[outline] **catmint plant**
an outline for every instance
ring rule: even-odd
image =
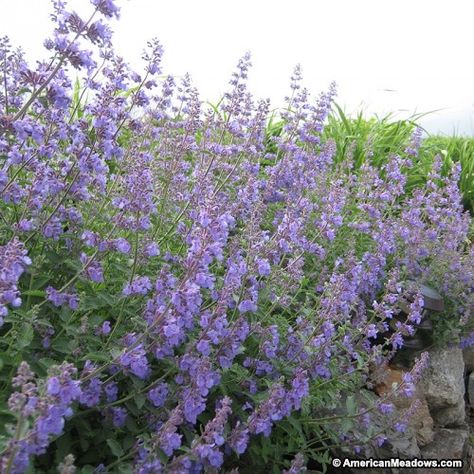
[[[470,218],[462,209],[458,167],[444,172],[437,158],[424,185],[407,191],[408,176],[419,153],[421,135],[419,129],[398,153],[388,155],[381,165],[367,161],[358,168],[350,151],[337,161],[338,144],[323,132],[337,91],[334,84],[316,98],[304,87],[301,67],[295,67],[279,133],[269,136],[270,101],[254,99],[247,86],[252,60],[248,52],[239,60],[221,102],[208,107],[187,74],[179,80],[162,72],[163,45],[154,39],[145,46],[142,71],[133,71],[113,50],[112,22],[121,14],[116,0],[90,0],[90,15],[82,18],[61,0],[53,0],[53,35],[44,42],[50,57],[31,66],[6,38],[0,39],[0,405],[0,471],[10,474],[32,471],[86,472],[187,473],[234,471],[240,467],[263,471],[271,461],[282,472],[302,472],[313,463],[328,462],[321,450],[330,442],[358,447],[369,442],[384,444],[392,428],[404,430],[413,406],[395,420],[393,396],[412,396],[416,382],[428,361],[425,355],[405,374],[400,389],[370,405],[354,406],[350,417],[360,422],[358,431],[349,422],[336,429],[323,421],[322,411],[342,398],[371,387],[371,378],[390,361],[424,315],[419,284],[430,284],[441,293],[449,310],[437,323],[445,336],[468,342],[473,304],[473,251],[469,247]],[[387,432],[369,434],[372,409],[386,417]],[[409,301],[406,317],[402,319],[400,302]]]

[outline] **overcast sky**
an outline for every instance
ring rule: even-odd
[[[289,77],[296,63],[301,63],[306,85],[314,94],[326,88],[332,79],[338,84],[337,102],[350,113],[362,109],[369,113],[383,114],[392,111],[402,118],[415,113],[443,109],[426,117],[421,123],[431,132],[457,133],[474,135],[474,36],[473,32],[474,0],[295,0],[289,1],[275,0],[116,0],[122,10],[120,20],[113,22],[116,49],[135,67],[140,67],[140,56],[147,39],[157,36],[165,47],[164,72],[179,75],[190,72],[204,100],[216,101],[224,90],[238,58],[248,50],[252,53],[253,68],[250,73],[250,90],[259,98],[269,97],[275,107],[281,106],[289,90]],[[30,59],[46,55],[42,42],[51,30],[49,0],[0,0],[0,35],[8,34],[15,44],[22,45]],[[90,9],[88,0],[70,0],[70,4],[80,13]]]

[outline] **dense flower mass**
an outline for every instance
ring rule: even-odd
[[[418,128],[398,152],[356,164],[350,147],[336,160],[340,146],[323,134],[336,92],[334,85],[314,99],[303,86],[301,68],[295,69],[279,127],[271,128],[269,100],[255,101],[246,86],[252,58],[247,53],[241,58],[219,105],[207,108],[187,75],[180,80],[161,74],[162,45],[153,39],[143,54],[143,73],[134,72],[113,50],[109,21],[120,14],[116,0],[90,0],[91,16],[83,19],[62,0],[53,0],[55,29],[44,45],[55,54],[52,60],[31,66],[6,38],[0,40],[0,236],[0,402],[9,409],[0,412],[0,469],[1,473],[46,472],[54,465],[62,472],[113,472],[162,473],[236,472],[242,467],[264,472],[271,461],[285,473],[304,472],[308,463],[325,463],[319,452],[330,441],[357,446],[369,442],[384,443],[389,434],[365,432],[368,407],[356,407],[351,416],[362,421],[359,431],[343,423],[337,430],[324,424],[319,412],[342,397],[367,385],[373,367],[383,367],[423,319],[424,308],[419,286],[427,283],[439,291],[448,307],[439,331],[472,329],[474,251],[469,247],[470,217],[462,208],[457,166],[445,170],[437,156],[423,186],[409,186],[409,174],[420,150],[421,132]],[[404,376],[400,393],[411,397],[417,377],[428,362],[424,355]],[[373,406],[393,425],[393,403],[382,398]],[[401,418],[394,429],[403,430],[406,423]],[[473,341],[472,331],[462,342]]]
[[[1,263],[0,272],[0,326],[3,324],[4,318],[8,313],[8,305],[15,307],[20,307],[22,303],[17,284],[21,276],[24,272],[27,266],[31,264],[31,260],[27,255],[27,251],[24,247],[24,244],[15,237],[0,248]]]

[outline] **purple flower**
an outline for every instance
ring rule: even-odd
[[[367,327],[367,337],[372,338],[376,338],[378,333],[378,331],[375,325],[376,324],[369,324]]]
[[[267,276],[270,274],[270,270],[271,268],[269,263],[267,259],[257,259],[257,266],[259,275],[263,276]]]
[[[151,257],[158,256],[160,253],[159,246],[154,241],[146,246],[145,251],[146,256]]]
[[[203,462],[215,468],[218,468],[222,466],[224,459],[223,454],[215,445],[203,444],[199,444],[194,450],[194,451],[200,459]]]
[[[101,329],[101,333],[106,336],[107,335],[111,332],[111,330],[110,321],[107,320],[103,322]]]
[[[50,286],[46,288],[46,292],[48,300],[52,302],[54,306],[58,307],[67,304],[71,309],[75,310],[78,308],[79,302],[78,296],[74,294],[62,293]]]
[[[130,350],[125,349],[122,354],[119,358],[119,363],[123,368],[127,369],[136,376],[141,379],[145,379],[149,376],[150,372],[148,361],[146,357],[146,353],[143,347],[143,344],[140,344]]]
[[[109,44],[112,37],[112,33],[109,27],[100,20],[98,20],[90,25],[87,31],[87,35],[90,40],[94,43],[103,43],[104,45]]]
[[[424,303],[424,299],[422,295],[418,294],[415,299],[410,305],[409,312],[409,318],[408,316],[409,321],[414,322],[412,323],[418,324],[421,322],[422,314]]]
[[[182,435],[178,434],[177,430],[179,426],[183,421],[182,412],[179,404],[170,414],[167,420],[160,428],[154,436],[158,445],[167,456],[171,456],[174,450],[178,449],[181,445]]]
[[[33,220],[21,219],[18,223],[18,229],[22,232],[28,232],[34,229],[35,227],[35,223]]]
[[[239,304],[238,308],[241,313],[251,312],[255,312],[257,309],[257,307],[255,303],[249,300],[244,300]]]
[[[394,409],[394,405],[391,403],[380,403],[378,406],[379,411],[383,414],[386,415],[392,413]]]
[[[171,456],[174,450],[178,449],[181,445],[181,441],[182,435],[175,433],[166,433],[162,435],[161,440],[161,447],[164,452],[167,456]]]
[[[10,304],[15,307],[21,306],[21,300],[17,285],[20,278],[27,266],[31,264],[31,260],[27,255],[27,251],[19,240],[16,238],[0,248],[0,327],[3,323],[3,317],[7,315],[8,311],[5,305]]]
[[[243,426],[240,421],[239,421],[231,432],[229,436],[228,442],[230,447],[238,454],[243,454],[246,450],[248,445],[249,439],[249,433],[248,429]]]
[[[67,303],[72,310],[77,310],[79,306],[79,298],[77,295],[73,294],[68,294],[67,297]]]
[[[116,383],[112,381],[112,382],[107,383],[104,387],[104,392],[106,396],[107,402],[111,403],[112,402],[116,401],[118,396],[118,387]]]
[[[116,249],[117,250],[122,253],[127,254],[131,251],[131,246],[129,242],[124,238],[119,238],[114,241],[114,245]]]
[[[99,241],[98,236],[94,232],[88,231],[84,231],[81,237],[84,242],[88,247],[92,247],[97,246]]]
[[[261,403],[259,407],[250,415],[248,422],[249,432],[257,434],[262,433],[267,437],[269,436],[274,422],[280,420],[291,413],[293,406],[291,399],[292,398],[287,396],[287,392],[280,383],[276,383],[272,388],[269,397]]]
[[[59,380],[58,377],[52,377],[48,380],[47,387],[47,392],[48,394],[53,396],[58,395],[61,389],[61,385]]]
[[[126,285],[121,293],[126,296],[141,295],[145,295],[151,290],[152,286],[150,279],[147,277],[135,277],[132,282]]]
[[[99,402],[101,393],[102,385],[101,381],[95,377],[89,381],[87,385],[82,384],[82,392],[79,399],[80,403],[88,407],[96,406]]]
[[[186,388],[183,393],[184,406],[183,410],[185,419],[190,423],[195,424],[198,416],[205,410],[205,399],[198,393],[194,390],[190,388]]]
[[[102,13],[106,17],[114,17],[119,18],[120,8],[115,5],[115,0],[90,0],[93,5],[97,7],[97,10]]]
[[[43,438],[47,438],[51,435],[57,435],[61,434],[64,426],[64,418],[65,412],[63,408],[56,406],[51,406],[47,409],[47,413],[43,417],[39,418],[37,425],[37,431],[39,436]]]
[[[407,397],[412,397],[415,392],[416,389],[414,385],[411,373],[407,372],[405,374],[404,372],[402,379],[403,379],[402,390],[403,395]]]
[[[402,433],[406,431],[407,427],[407,426],[406,422],[396,422],[394,425],[395,430]]]
[[[104,281],[103,275],[103,271],[101,265],[97,262],[91,259],[84,253],[82,253],[80,259],[80,260],[83,265],[87,265],[86,272],[88,278],[94,282],[100,283]]]
[[[100,283],[104,281],[102,270],[102,268],[98,265],[100,264],[94,263],[96,264],[91,264],[87,270],[87,273],[90,279],[94,282]]]
[[[295,409],[300,409],[302,400],[309,395],[309,378],[307,372],[304,370],[298,369],[291,383],[292,388],[288,395],[292,401],[293,407]]]
[[[203,440],[208,444],[213,445],[222,446],[225,440],[223,436],[224,434],[225,425],[229,417],[232,412],[231,405],[231,399],[228,397],[224,397],[219,403],[219,405],[216,411],[216,414],[214,418],[206,424],[205,429],[202,435]]]
[[[196,345],[196,349],[202,354],[205,356],[207,356],[209,355],[211,351],[211,347],[209,341],[204,339],[201,339]]]
[[[127,416],[127,412],[126,409],[119,407],[114,407],[111,409],[112,413],[112,418],[114,426],[118,428],[122,427],[125,424]]]
[[[408,146],[406,147],[405,152],[406,153],[411,156],[415,157],[419,154],[418,153],[422,140],[422,135],[423,131],[421,127],[417,127],[413,133],[411,140]]]
[[[462,337],[460,343],[460,347],[463,349],[469,348],[473,346],[474,346],[474,332],[470,332],[469,335]]]
[[[289,469],[287,470],[283,470],[282,473],[285,474],[299,474],[307,471],[303,454],[299,453],[294,457],[294,458]]]
[[[363,384],[366,378],[355,377],[363,351],[365,366],[379,367],[389,355],[372,340],[389,329],[389,320],[400,314],[400,299],[411,301],[408,321],[400,324],[387,343],[395,351],[403,345],[403,336],[422,320],[423,300],[415,291],[421,281],[436,286],[450,304],[452,322],[467,324],[472,308],[474,250],[467,248],[470,219],[462,210],[459,166],[450,173],[438,157],[422,186],[413,185],[407,173],[419,150],[421,134],[417,129],[401,155],[386,155],[369,140],[362,149],[365,160],[339,159],[338,144],[323,133],[335,93],[334,84],[314,100],[303,85],[299,66],[291,78],[291,95],[274,135],[268,124],[271,108],[268,101],[255,101],[247,89],[250,55],[241,57],[222,101],[208,112],[187,74],[180,82],[170,76],[160,78],[163,48],[157,39],[146,45],[144,73],[138,75],[112,50],[109,20],[119,14],[116,0],[91,0],[96,12],[90,21],[66,10],[65,0],[54,0],[54,33],[45,43],[56,61],[31,64],[4,39],[0,39],[0,62],[4,79],[0,95],[0,187],[5,243],[0,248],[0,326],[12,310],[9,326],[23,316],[20,289],[29,287],[27,247],[36,260],[31,288],[42,288],[42,276],[52,276],[64,290],[46,287],[45,306],[28,297],[35,341],[21,350],[27,360],[36,355],[50,368],[41,381],[22,363],[13,382],[6,406],[24,422],[19,436],[7,438],[2,456],[15,472],[25,472],[33,456],[45,454],[51,441],[61,434],[74,408],[79,414],[104,403],[103,417],[117,428],[132,429],[136,417],[143,430],[133,449],[136,473],[217,471],[247,451],[252,436],[270,436],[274,427],[301,407],[312,389],[325,386],[342,376]],[[113,320],[103,307],[90,308],[95,314],[69,317],[71,311],[55,310],[48,316],[47,307],[79,309],[79,298],[70,287],[74,281],[85,293],[98,286],[117,291],[125,317],[116,329],[124,337],[119,341],[111,339]],[[82,340],[70,356],[84,367],[78,381],[73,365],[51,366],[47,358],[59,356],[52,338],[64,326]],[[144,391],[150,413],[128,412],[119,397],[119,385],[126,403],[129,391]],[[423,355],[405,379],[400,391],[410,396],[428,360]],[[103,367],[85,362],[88,350],[111,353]],[[304,471],[304,456],[285,461],[289,473]],[[72,86],[69,68],[85,69],[82,82]],[[120,270],[130,254],[135,253],[133,275]],[[359,425],[363,439],[372,423],[367,413]],[[392,404],[383,402],[376,406],[384,416],[394,412]],[[4,333],[8,343],[15,342],[16,327]],[[220,398],[223,379],[228,397]],[[92,335],[87,327],[99,321]],[[355,440],[343,435],[338,443]],[[414,281],[412,289],[400,282]],[[256,314],[262,307],[270,314]],[[406,424],[407,415],[395,428]]]
[[[155,407],[159,407],[163,406],[168,396],[168,385],[165,383],[161,383],[149,391],[148,397]]]
[[[81,393],[79,386],[79,381],[71,379],[77,372],[71,364],[64,363],[60,366],[52,369],[56,374],[49,377],[46,381],[46,392],[45,396],[39,396],[36,385],[33,380],[33,376],[26,363],[21,363],[18,374],[13,380],[13,385],[22,390],[15,396],[10,396],[9,406],[15,409],[16,404],[22,410],[22,414],[27,417],[34,414],[35,418],[19,443],[12,440],[8,443],[7,451],[14,449],[16,453],[13,460],[15,468],[14,472],[24,472],[28,464],[29,456],[43,454],[50,443],[51,437],[62,434],[66,418],[72,415],[71,403],[80,397]],[[9,459],[8,454],[0,462]]]

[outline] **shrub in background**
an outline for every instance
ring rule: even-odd
[[[301,472],[308,461],[326,464],[331,446],[342,443],[357,448],[372,439],[383,444],[386,435],[370,428],[370,410],[385,412],[388,427],[404,430],[403,420],[392,420],[389,400],[382,397],[374,407],[355,402],[352,395],[368,382],[368,366],[386,362],[419,320],[422,308],[417,281],[438,287],[449,306],[449,334],[466,325],[473,303],[473,252],[467,244],[469,217],[462,209],[458,187],[459,167],[442,177],[440,160],[436,160],[425,185],[405,194],[406,176],[416,159],[419,144],[416,134],[400,153],[391,155],[378,167],[365,161],[357,172],[350,152],[335,161],[338,143],[324,138],[324,127],[335,92],[334,87],[313,101],[301,84],[301,71],[296,67],[279,137],[268,136],[269,101],[255,102],[245,86],[251,58],[245,54],[232,76],[229,89],[219,106],[205,110],[188,75],[178,85],[172,76],[160,76],[161,44],[152,40],[144,54],[145,71],[139,76],[114,54],[107,20],[120,13],[113,0],[91,0],[93,11],[87,21],[69,11],[60,0],[54,2],[55,34],[45,43],[53,57],[33,69],[2,39],[3,88],[0,93],[0,237],[0,251],[1,471],[6,473],[43,472],[132,472],[143,473],[270,469],[274,472]],[[385,332],[402,299],[411,298],[409,318],[382,344],[375,343],[376,336]],[[317,412],[336,403],[347,395],[349,416],[336,428]],[[423,356],[400,388],[408,396],[426,361]],[[80,71],[82,83],[71,84],[71,67]]]

